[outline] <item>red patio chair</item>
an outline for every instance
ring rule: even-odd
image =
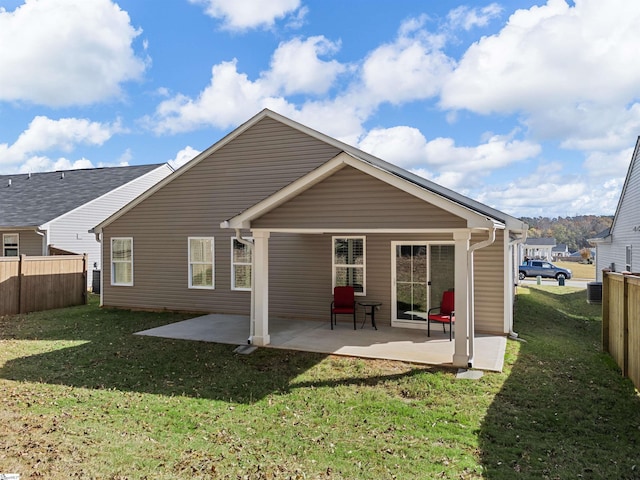
[[[332,330],[337,321],[337,314],[349,314],[353,316],[354,330],[356,329],[356,315],[355,294],[353,286],[339,286],[334,288],[334,299],[331,305],[331,328]]]
[[[444,291],[442,297],[441,304],[440,306],[429,309],[428,314],[428,336],[430,336],[430,323],[433,322],[441,323],[443,326],[443,332],[446,332],[446,324],[449,324],[450,342],[452,339],[452,328],[455,321],[455,310],[454,291]]]

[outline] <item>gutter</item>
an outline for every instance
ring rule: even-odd
[[[475,295],[473,285],[474,287],[474,251],[490,246],[495,242],[496,234],[496,227],[494,227],[489,231],[489,235],[488,239],[474,244],[469,247],[468,256],[468,269],[470,273],[469,278],[470,306],[469,311],[468,324],[469,352],[468,366],[473,367],[474,348],[475,340]]]
[[[251,296],[250,319],[250,334],[247,343],[250,344],[252,343],[252,339],[255,333],[255,302],[254,297],[255,293],[255,267],[253,263],[254,256],[252,252],[251,286]],[[249,240],[242,237],[241,233],[239,228],[235,228],[235,237],[237,241],[253,249],[253,242]],[[223,224],[226,223],[228,227],[228,222],[223,222]]]

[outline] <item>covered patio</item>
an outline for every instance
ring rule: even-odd
[[[269,318],[270,343],[264,347],[376,359],[383,359],[452,367],[452,360],[455,342],[449,341],[449,335],[438,326],[432,329],[431,337],[427,336],[426,331],[378,325],[378,330],[374,330],[368,321],[363,325],[359,322],[355,331],[349,321],[342,321],[331,331],[328,322]],[[135,333],[138,335],[239,345],[247,345],[247,339],[250,328],[250,320],[248,316],[211,314]],[[485,335],[477,333],[475,337],[475,352],[473,369],[498,372],[502,370],[506,345],[506,337],[498,335]]]

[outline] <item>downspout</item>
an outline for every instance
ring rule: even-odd
[[[513,264],[513,268],[511,274],[514,280],[517,270],[517,264],[519,263],[519,259],[516,251],[515,246],[521,244],[526,241],[526,231],[523,236],[515,239],[509,242],[509,246],[513,248],[513,252],[511,256]],[[514,303],[512,300],[512,313],[510,317],[509,333],[508,334],[509,338],[516,340],[519,334],[513,331],[513,307]],[[514,290],[511,290],[511,294],[514,295]],[[514,287],[515,290],[515,284]]]
[[[475,309],[474,272],[474,252],[479,249],[489,246],[495,242],[496,232],[496,228],[494,227],[490,230],[488,239],[469,246],[468,259],[469,281],[470,303],[468,323],[468,338],[470,339],[469,346],[469,358],[468,363],[471,368],[473,365],[475,337]]]
[[[253,264],[254,260],[253,249],[253,242],[244,238],[242,238],[241,233],[239,228],[235,228],[235,236],[237,241],[243,244],[252,249],[252,251],[251,287],[250,319],[250,334],[247,343],[250,344],[252,343],[252,339],[255,333],[255,303],[254,299],[255,291],[255,267]]]
[[[36,228],[35,233],[43,238],[42,249],[42,256],[47,256],[48,253],[47,248],[47,242],[48,244],[47,235],[47,230],[43,230],[37,229]]]

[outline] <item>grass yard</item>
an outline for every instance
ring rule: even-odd
[[[576,262],[566,262],[558,261],[553,263],[559,267],[571,270],[572,272],[572,278],[576,279],[585,280],[589,280],[593,281],[596,277],[595,264],[584,264]]]
[[[480,380],[457,380],[453,370],[408,364],[262,349],[247,356],[233,354],[233,346],[132,336],[133,332],[183,319],[180,315],[100,310],[94,298],[88,306],[0,319],[0,473],[20,473],[22,478],[174,479],[178,478],[279,479],[495,479],[638,478],[640,474],[640,400],[630,382],[622,378],[611,359],[599,351],[600,308],[587,304],[584,290],[538,286],[519,289],[516,329],[527,342],[508,341],[505,372],[484,375]]]

